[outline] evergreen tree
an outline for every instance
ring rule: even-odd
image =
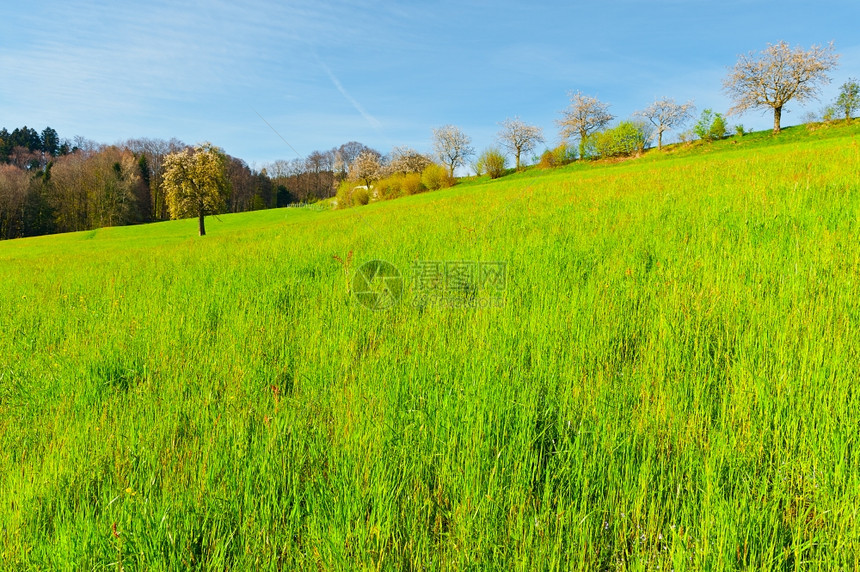
[[[57,131],[47,126],[41,133],[41,150],[46,154],[52,157],[59,155],[60,147],[60,141]]]

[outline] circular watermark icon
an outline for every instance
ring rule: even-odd
[[[352,280],[352,291],[357,301],[363,306],[372,310],[383,310],[395,305],[399,302],[403,294],[404,286],[404,281],[399,269],[387,261],[379,260],[371,260],[361,265],[356,271]]]

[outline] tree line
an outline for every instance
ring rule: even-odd
[[[168,220],[172,217],[165,180],[169,157],[195,149],[176,139],[131,139],[112,145],[100,144],[79,136],[62,140],[55,129],[47,127],[40,132],[27,126],[13,129],[0,128],[0,239],[6,239]],[[348,176],[350,166],[358,155],[369,148],[358,142],[350,142],[328,151],[314,151],[305,158],[288,161],[277,161],[254,170],[242,159],[224,155],[223,167],[228,195],[216,212],[240,212],[281,207],[300,202],[312,202],[334,196],[339,183]]]
[[[113,145],[102,145],[79,136],[63,140],[51,126],[39,132],[31,128],[0,129],[0,239],[4,239],[198,216],[204,234],[203,215],[274,208],[332,198],[336,206],[343,207],[450,186],[457,168],[470,167],[478,175],[500,176],[506,172],[508,156],[513,158],[516,170],[544,140],[543,130],[516,117],[501,122],[496,144],[477,156],[470,137],[453,124],[433,129],[433,154],[423,154],[407,147],[396,147],[386,155],[355,140],[324,151],[313,151],[308,157],[276,161],[255,169],[208,143],[193,148],[176,139],[132,139]],[[575,90],[557,122],[562,144],[540,155],[540,165],[549,167],[580,159],[612,157],[641,153],[655,141],[661,150],[665,131],[678,130],[695,118],[693,101],[679,103],[666,96],[616,123],[609,104]],[[722,84],[734,103],[728,115],[762,108],[773,112],[775,134],[780,132],[783,109],[790,101],[803,102],[816,98],[838,60],[832,45],[807,50],[780,42],[760,52],[741,56]],[[724,115],[706,108],[693,128],[678,138],[712,140],[726,136],[729,129]],[[853,78],[841,86],[838,97],[824,117],[842,115],[849,120],[860,107],[860,86]],[[743,126],[734,127],[742,136]]]
[[[6,239],[160,221],[200,214],[185,203],[188,199],[180,192],[171,197],[171,191],[182,187],[182,181],[171,179],[170,166],[180,169],[184,167],[177,157],[198,154],[217,156],[216,165],[223,170],[214,180],[224,181],[217,189],[214,185],[204,201],[206,215],[275,208],[333,198],[342,186],[350,188],[362,180],[369,184],[383,174],[420,173],[435,160],[406,147],[396,147],[386,155],[360,142],[351,141],[325,151],[315,150],[306,157],[274,161],[256,168],[208,143],[194,147],[175,139],[130,139],[109,146],[80,137],[62,141],[54,129],[47,127],[41,134],[32,128],[0,129],[0,239]],[[419,183],[421,190],[441,188],[449,179],[437,176],[432,182]]]

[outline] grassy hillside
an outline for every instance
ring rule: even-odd
[[[208,220],[209,237],[197,238],[192,220],[0,243],[0,563],[3,570],[301,570],[589,570],[854,569],[860,566],[860,452],[858,448],[860,355],[860,125],[808,132],[799,127],[776,139],[764,134],[622,162],[537,171],[344,211],[276,210]],[[429,304],[416,277],[432,262],[506,263],[506,284],[478,284]],[[407,278],[399,304],[373,312],[360,304],[350,280],[363,262],[387,260]]]

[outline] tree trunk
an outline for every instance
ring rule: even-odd
[[[782,106],[774,107],[774,120],[773,133],[777,135],[780,131],[780,126],[781,114]]]
[[[662,150],[662,131],[658,130],[658,151],[661,150]]]
[[[585,149],[587,136],[587,132],[581,128],[579,132],[580,137],[579,150],[579,158],[584,160],[585,156]]]
[[[199,236],[205,236],[206,232],[205,230],[204,217],[204,209],[200,208],[199,211],[198,222],[199,220]]]
[[[520,153],[521,152],[517,151],[516,156],[516,171],[519,172],[520,168]]]

